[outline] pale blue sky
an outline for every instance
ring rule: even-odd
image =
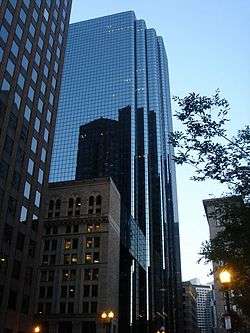
[[[147,27],[156,29],[157,33],[163,37],[168,55],[169,63],[171,94],[181,96],[193,91],[203,94],[212,94],[216,88],[220,88],[221,92],[229,101],[231,105],[231,117],[232,121],[229,127],[232,132],[250,122],[249,101],[250,93],[250,0],[244,0],[140,0],[73,0],[73,4],[71,16],[71,23],[133,9],[138,19],[146,20]],[[219,194],[223,190],[216,184],[207,182],[197,184],[189,180],[191,173],[187,168],[177,167],[177,174],[182,262],[183,281],[197,276],[203,283],[211,279],[207,277],[208,267],[196,264],[201,242],[208,238],[208,229],[202,205],[202,199],[209,198],[209,194]],[[173,113],[176,106],[172,104]]]

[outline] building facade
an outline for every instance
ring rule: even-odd
[[[203,200],[203,204],[205,211],[209,227],[210,237],[211,240],[215,238],[218,232],[223,231],[222,222],[225,222],[225,219],[234,218],[233,210],[237,211],[243,207],[244,203],[240,196],[232,196],[230,197],[226,197],[218,198]],[[224,322],[225,308],[225,299],[221,284],[219,280],[219,266],[215,263],[213,263],[214,275],[214,290],[216,307],[217,333],[225,333],[226,331]],[[236,307],[234,310],[237,311]]]
[[[123,313],[129,314],[126,319],[130,326],[142,320],[162,326],[156,313],[166,312],[168,320],[164,325],[173,332],[183,332],[180,325],[182,318],[182,293],[178,221],[175,176],[175,167],[172,159],[173,149],[169,146],[167,138],[172,129],[170,97],[167,58],[162,38],[157,36],[154,29],[147,29],[144,20],[137,20],[133,12],[125,12],[70,25],[63,76],[63,81],[59,105],[59,111],[54,144],[50,180],[54,182],[84,178],[91,169],[92,162],[101,175],[112,175],[115,182],[117,177],[123,185],[117,185],[121,195],[122,208],[126,206],[127,216],[131,217],[140,228],[146,240],[146,274],[132,262],[128,262],[131,274],[137,276],[131,286],[127,285],[126,290],[132,290],[132,295],[137,295],[136,300],[125,296],[128,307]],[[83,131],[90,138],[93,127],[103,138],[94,142],[97,146],[91,148],[109,147],[103,157],[101,165],[96,159],[95,154],[89,155],[90,161],[85,162],[80,153],[88,151],[88,144],[84,143]],[[117,138],[113,134],[121,131],[121,122],[126,123],[123,142],[116,142]],[[119,165],[112,159],[119,153]],[[123,220],[120,228],[124,228]],[[128,281],[129,275],[124,280]]]
[[[0,174],[0,293],[0,332],[9,333],[31,332],[37,265],[40,245],[41,229],[39,222],[41,215],[41,203],[47,181],[50,161],[64,54],[71,4],[71,0],[59,1],[1,0],[0,5]]]
[[[187,281],[182,283],[183,287],[183,326],[184,328],[183,332],[186,333],[200,333],[200,330],[198,329],[197,320],[197,294],[195,289],[192,285],[191,282]]]
[[[200,333],[213,333],[217,332],[216,324],[215,311],[214,294],[212,286],[209,285],[193,284],[194,289],[195,288],[197,295],[197,302],[196,300],[197,308],[197,324],[200,331]]]
[[[117,332],[119,296],[119,268],[120,234],[120,195],[110,177],[83,181],[70,181],[54,183],[50,183],[45,205],[44,231],[42,245],[41,262],[39,278],[39,292],[37,296],[37,322],[41,327],[43,333],[50,333],[54,332],[61,333],[105,333],[108,325],[112,325],[112,333]],[[109,313],[111,311],[115,314],[111,322],[107,319],[100,317],[103,312]]]

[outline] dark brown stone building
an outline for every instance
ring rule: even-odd
[[[41,326],[43,333],[102,333],[106,332],[107,325],[111,324],[108,319],[100,319],[103,312],[109,313],[111,311],[115,314],[112,323],[112,333],[118,332],[117,327],[119,295],[120,218],[120,195],[113,182],[110,178],[100,178],[83,181],[68,181],[49,184],[49,190],[46,199],[44,224],[45,228],[43,236],[40,272],[38,282],[39,286],[37,302],[37,321]]]
[[[0,223],[0,333],[29,333],[32,329],[32,318],[34,307],[34,293],[37,283],[37,269],[42,225],[39,223],[41,214],[41,203],[47,183],[56,116],[64,53],[67,31],[72,0],[0,0],[0,7]]]

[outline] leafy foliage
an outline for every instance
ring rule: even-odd
[[[211,179],[227,184],[232,192],[244,195],[250,194],[250,168],[249,164],[250,148],[250,126],[247,126],[238,132],[236,136],[229,137],[225,126],[228,121],[227,116],[230,109],[227,100],[220,98],[218,89],[212,97],[201,96],[198,94],[192,93],[183,98],[177,97],[173,97],[180,109],[175,115],[182,123],[184,130],[173,132],[170,136],[170,141],[176,149],[175,157],[174,158],[177,164],[182,164],[186,163],[195,167],[195,175],[191,178],[196,181],[203,181],[207,179]]]
[[[234,136],[229,136],[226,127],[228,121],[229,104],[226,99],[220,97],[219,89],[210,97],[192,93],[183,98],[174,97],[174,101],[179,105],[179,111],[174,115],[181,121],[183,130],[174,131],[170,136],[170,142],[175,148],[175,155],[174,159],[177,164],[191,164],[195,169],[192,179],[196,181],[204,181],[208,179],[216,180],[228,186],[232,194],[237,195],[227,198],[216,199],[218,204],[214,204],[213,216],[221,226],[220,230],[213,239],[202,244],[201,253],[202,259],[208,262],[214,262],[218,266],[226,267],[233,271],[233,281],[232,288],[234,292],[234,301],[240,308],[244,314],[250,317],[250,207],[243,202],[250,194],[250,125],[243,128]]]
[[[207,262],[212,261],[219,270],[221,266],[232,272],[232,282],[231,287],[234,292],[233,301],[242,310],[244,314],[250,317],[250,255],[250,208],[242,201],[241,197],[229,197],[227,198],[215,199],[213,203],[213,210],[207,213],[208,219],[216,219],[217,225],[219,224],[220,228],[215,238],[202,244],[201,254],[202,258]]]

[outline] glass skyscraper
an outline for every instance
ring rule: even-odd
[[[138,224],[146,239],[146,275],[144,286],[140,281],[134,282],[135,288],[145,289],[146,299],[146,310],[141,312],[139,302],[131,300],[130,317],[130,325],[143,318],[154,325],[165,325],[173,332],[181,332],[181,295],[182,291],[177,204],[174,164],[172,160],[173,149],[168,142],[168,135],[172,127],[167,56],[162,38],[158,37],[154,29],[147,29],[144,21],[136,19],[134,12],[130,11],[73,24],[70,25],[68,37],[59,106],[52,157],[52,164],[49,181],[60,181],[84,178],[84,172],[90,176],[93,164],[101,176],[110,175],[118,179],[118,188],[122,195],[122,200],[133,219]],[[91,144],[98,145],[97,151],[105,150],[102,166],[91,152]],[[92,132],[96,127],[96,135],[104,136],[102,140],[96,139]],[[85,163],[81,151],[85,154],[85,159],[91,159]],[[121,135],[123,140],[116,142]]]
[[[11,333],[33,332],[34,296],[36,288],[38,262],[42,228],[41,217],[42,199],[47,185],[58,100],[67,31],[68,27],[71,5],[71,0],[0,0],[0,309],[0,333]],[[48,310],[50,301],[48,299]]]

